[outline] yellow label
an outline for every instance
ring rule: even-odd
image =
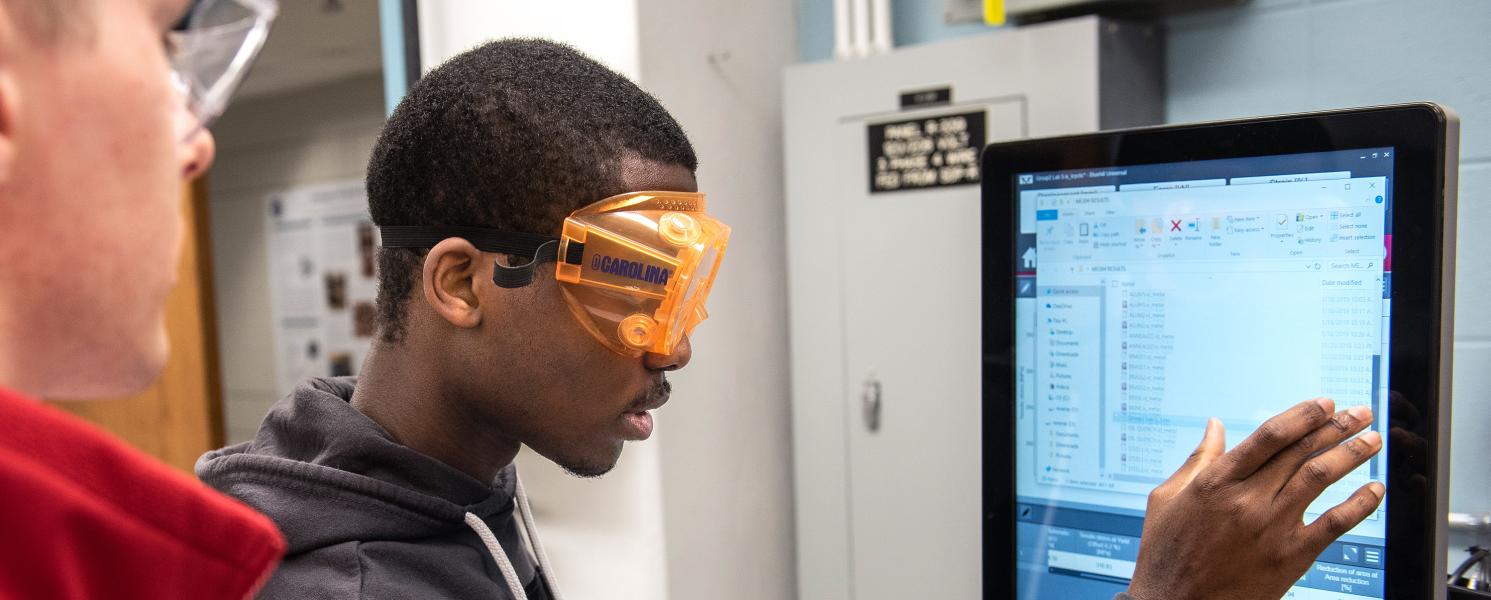
[[[1004,25],[1006,22],[1006,17],[1005,4],[1004,0],[984,0],[984,15],[985,23],[992,26]]]

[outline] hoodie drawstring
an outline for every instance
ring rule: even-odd
[[[528,500],[520,480],[514,471],[516,490],[516,509],[520,516],[520,529],[537,558],[540,575],[544,578],[553,600],[563,600],[556,584],[552,567],[538,537]],[[502,574],[514,600],[528,600],[526,593],[509,558],[486,523],[475,514],[468,512],[464,516],[465,523],[476,532],[492,556]]]
[[[477,533],[496,562],[505,579],[507,585],[515,600],[528,600],[525,592],[508,557],[487,525],[475,514],[467,512],[464,517],[465,523]]]
[[[540,568],[540,572],[547,584],[552,600],[564,600],[556,583],[555,572],[549,560],[538,534],[529,501],[520,478],[514,469],[517,509],[522,518],[523,529],[528,541],[536,556]]]

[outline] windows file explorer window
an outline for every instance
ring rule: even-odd
[[[1331,396],[1340,408],[1369,405],[1386,424],[1389,323],[1391,148],[1110,169],[1030,174],[1019,187],[1021,233],[1017,248],[1017,463],[1022,597],[1057,589],[1080,593],[1119,590],[1132,573],[1147,494],[1181,464],[1200,440],[1209,417],[1220,418],[1233,446],[1273,415],[1309,397]],[[1287,597],[1307,599],[1382,597],[1383,508],[1329,549]],[[1309,521],[1370,480],[1385,481],[1385,452],[1332,486],[1306,512]]]

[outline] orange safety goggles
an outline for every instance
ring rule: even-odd
[[[528,263],[514,266],[494,265],[493,282],[501,288],[520,288],[532,282],[535,268],[552,260],[557,263],[555,274],[566,302],[576,320],[602,344],[623,355],[639,356],[646,352],[671,355],[679,341],[708,316],[704,305],[725,252],[731,228],[705,213],[705,197],[702,193],[646,191],[617,195],[579,209],[565,219],[560,237],[462,226],[381,226],[383,247],[429,249],[446,238],[464,238],[482,251],[532,257]]]

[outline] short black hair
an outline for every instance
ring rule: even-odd
[[[541,39],[508,39],[491,42],[458,55],[416,81],[394,111],[373,148],[366,183],[371,218],[378,225],[458,225],[554,235],[569,212],[604,198],[632,190],[621,189],[620,161],[628,152],[644,159],[697,170],[697,157],[681,127],[656,99],[626,78],[569,46]],[[407,306],[421,271],[424,251],[380,247],[378,254],[378,319],[382,338],[395,343],[405,335]]]

